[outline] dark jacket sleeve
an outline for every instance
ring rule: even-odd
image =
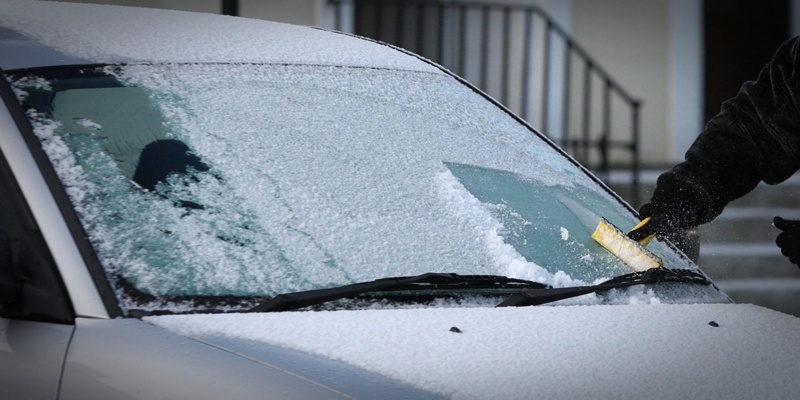
[[[711,119],[685,155],[685,161],[659,177],[656,190],[651,203],[671,203],[680,204],[678,212],[684,212],[684,226],[694,226],[711,221],[719,215],[727,204],[751,191],[762,181],[769,184],[779,183],[787,179],[800,168],[800,69],[800,37],[788,41],[779,47],[771,61],[763,67],[756,81],[746,82],[735,97],[722,104],[720,113]]]

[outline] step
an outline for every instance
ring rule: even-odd
[[[731,243],[764,242],[773,242],[780,231],[773,226],[773,217],[778,216],[789,219],[800,219],[800,208],[774,207],[751,207],[729,206],[724,210],[722,214],[713,221],[697,228],[702,243],[720,242]]]
[[[800,208],[800,174],[796,174],[786,181],[778,185],[769,185],[761,183],[750,193],[732,202],[729,206],[755,207],[762,206]],[[630,171],[622,170],[613,170],[608,173],[597,175],[626,201],[632,202],[631,175]],[[639,189],[640,193],[640,203],[646,203],[652,195],[658,177],[664,170],[647,169],[641,172]]]
[[[776,278],[800,278],[800,269],[789,261],[780,253],[780,249],[772,242],[764,242],[762,243],[707,243],[701,244],[698,265],[703,270],[713,279],[735,279],[771,277]]]
[[[757,186],[752,192],[730,203],[729,207],[751,207],[768,206],[782,208],[800,208],[800,179],[794,176],[780,185],[769,185],[762,183]]]
[[[800,278],[790,279],[760,278],[762,279],[743,279],[715,280],[715,284],[733,300],[738,303],[755,304],[792,315],[800,317]]]

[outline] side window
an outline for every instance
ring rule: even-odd
[[[16,182],[4,157],[0,154],[0,317],[60,323],[71,323],[73,319],[72,309],[58,271],[47,247],[34,221]]]

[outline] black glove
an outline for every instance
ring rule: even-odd
[[[696,192],[685,187],[686,183],[679,179],[674,177],[668,173],[664,173],[658,180],[652,199],[639,209],[640,219],[651,218],[649,222],[640,228],[630,233],[629,237],[637,241],[654,234],[660,237],[669,239],[683,237],[688,230],[708,221],[707,211],[700,201]]]
[[[651,219],[640,227],[628,233],[628,237],[638,242],[651,236],[655,235],[662,239],[668,240],[672,243],[692,260],[697,262],[699,258],[699,240],[696,229],[690,228],[683,228],[678,225],[659,224],[658,219],[654,219],[650,217]]]
[[[659,224],[658,220],[652,218],[646,223],[642,226],[628,233],[628,237],[638,242],[643,240],[650,236],[658,234],[662,232],[663,227]]]
[[[651,218],[646,224],[628,234],[629,237],[638,241],[655,234],[657,236],[669,239],[677,236],[681,236],[688,230],[695,228],[698,224],[690,208],[686,208],[679,203],[661,203],[651,202],[641,207],[639,214],[641,219]]]
[[[640,219],[651,218],[646,224],[627,234],[631,239],[639,241],[654,234],[661,239],[665,239],[672,243],[692,260],[696,262],[699,258],[699,240],[695,228],[702,223],[706,222],[707,217],[704,209],[689,191],[672,185],[660,179],[652,200],[640,208]]]
[[[773,222],[774,226],[782,231],[776,238],[776,243],[781,249],[781,253],[785,256],[789,258],[789,261],[796,265],[800,266],[800,221],[794,220],[787,220],[776,216]]]

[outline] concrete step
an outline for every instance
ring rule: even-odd
[[[800,174],[796,174],[786,181],[778,185],[759,184],[754,190],[747,195],[731,203],[728,207],[759,207],[764,206],[785,208],[800,208]],[[615,170],[605,174],[598,174],[599,178],[606,182],[609,187],[616,192],[628,202],[632,203],[631,172],[622,170]],[[641,203],[645,203],[652,195],[657,178],[664,170],[649,169],[641,172],[639,190]]]
[[[697,264],[713,279],[742,279],[771,277],[776,278],[800,278],[800,268],[791,263],[780,253],[780,249],[772,242],[762,243],[711,243],[701,244],[700,251],[700,257]]]
[[[774,216],[779,216],[789,219],[800,219],[800,208],[774,207],[761,206],[757,207],[744,207],[737,205],[731,205],[724,210],[722,214],[713,221],[697,228],[702,243],[712,243],[721,242],[726,243],[773,242],[780,231],[772,225]]]
[[[755,304],[792,315],[800,316],[800,279],[780,279],[762,278],[760,279],[747,279],[715,280],[715,284],[733,300],[738,303]]]

